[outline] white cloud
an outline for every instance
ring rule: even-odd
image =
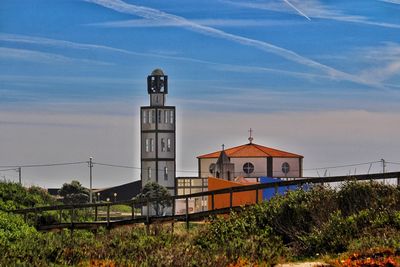
[[[315,18],[326,19],[344,22],[356,23],[375,26],[400,29],[400,25],[391,23],[372,21],[364,16],[352,15],[348,15],[339,10],[327,5],[323,4],[317,0],[310,0],[306,1],[298,0],[292,0],[291,3],[299,9],[300,9],[310,18]],[[289,13],[298,13],[298,11],[287,8],[284,1],[254,2],[234,1],[224,0],[223,2],[243,7],[266,10]]]
[[[296,11],[298,13],[302,16],[309,20],[309,21],[311,20],[305,13],[290,2],[287,0],[283,0],[283,1]]]
[[[111,65],[111,63],[104,62],[85,59],[80,59],[68,57],[61,55],[50,53],[24,49],[18,49],[12,48],[0,47],[0,58],[7,59],[19,60],[33,62],[48,64],[71,63],[83,63],[87,64],[106,65]]]
[[[234,27],[248,27],[252,26],[259,27],[273,26],[287,24],[294,24],[290,21],[282,21],[259,19],[196,19],[192,22],[202,25],[211,26]],[[114,21],[97,23],[86,24],[90,26],[111,27],[173,27],[181,27],[181,22],[172,21],[168,19],[160,20],[155,21],[151,19],[133,19],[131,20]]]
[[[0,33],[0,41],[21,43],[55,47],[58,48],[65,48],[81,50],[91,50],[106,51],[114,53],[119,53],[133,56],[152,57],[173,60],[190,62],[208,65],[217,70],[226,71],[246,73],[253,72],[278,73],[288,76],[301,77],[308,79],[322,78],[323,79],[334,79],[333,77],[325,74],[318,74],[308,73],[289,71],[271,68],[267,68],[255,66],[235,65],[209,61],[194,58],[184,57],[172,54],[167,54],[163,51],[153,51],[153,53],[141,53],[107,46],[91,44],[72,42],[63,40],[53,39],[31,36],[12,34],[8,34]],[[71,81],[77,81],[74,76],[69,78],[64,76],[55,78],[47,77],[48,78],[41,77],[35,78],[30,76],[29,78],[32,82],[32,79],[36,81],[45,79],[50,82]],[[133,20],[132,23],[138,26],[144,23],[140,22],[137,25],[137,21],[146,21],[144,24],[147,24],[154,20],[149,20]],[[166,20],[155,22],[155,25],[168,25]],[[131,21],[121,21],[121,25],[129,26],[130,28]],[[65,57],[59,56],[52,59],[54,60],[69,60]],[[121,78],[116,79],[110,78],[107,82],[119,82]],[[19,79],[18,82],[26,79],[29,77],[24,77],[16,76],[14,78]],[[81,78],[78,80],[84,82],[88,80],[87,78]],[[11,57],[16,57],[15,52],[7,56]],[[117,23],[115,26],[119,25],[119,22],[108,22],[112,24]],[[46,58],[49,61],[51,57],[49,54]],[[108,25],[108,23],[101,23],[101,25]],[[5,58],[8,53],[4,53]],[[38,58],[41,56],[37,55],[35,56]],[[33,59],[33,55],[31,55],[31,59]],[[178,25],[176,22],[174,25]]]
[[[130,14],[154,21],[163,21],[167,20],[183,27],[202,34],[235,42],[247,46],[253,47],[266,52],[274,54],[293,62],[321,71],[326,74],[335,79],[341,80],[345,80],[376,87],[381,87],[379,84],[368,82],[359,78],[359,77],[343,72],[300,55],[293,51],[262,41],[224,32],[224,31],[207,26],[201,25],[187,19],[155,9],[126,3],[119,0],[84,0],[87,2],[91,2],[122,13]]]
[[[397,4],[400,5],[400,0],[380,0],[381,2],[385,2],[393,4]]]
[[[380,82],[384,82],[394,77],[400,77],[400,44],[394,43],[384,43],[383,45],[370,47],[359,48],[352,53],[351,60],[354,62],[360,62],[361,65],[369,66],[364,69],[359,74],[363,79]]]

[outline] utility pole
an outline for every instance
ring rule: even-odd
[[[93,203],[93,199],[91,198],[93,198],[92,193],[93,195],[92,188],[92,175],[93,161],[93,157],[90,157],[89,160],[88,164],[90,171],[90,203]]]
[[[17,171],[19,175],[18,174],[19,178],[19,184],[22,185],[22,180],[21,167],[19,167],[15,170]]]
[[[385,173],[386,171],[386,163],[384,159],[383,158],[381,159],[382,165],[382,173]],[[383,184],[385,184],[385,178],[383,181]]]

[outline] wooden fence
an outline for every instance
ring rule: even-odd
[[[392,172],[388,173],[372,174],[346,176],[337,176],[317,178],[300,178],[288,181],[280,181],[269,183],[240,186],[209,191],[177,196],[172,196],[167,199],[163,198],[157,199],[147,199],[101,203],[47,206],[16,210],[10,210],[9,212],[23,215],[26,221],[30,218],[33,218],[34,222],[38,222],[38,216],[50,211],[58,213],[59,218],[57,222],[41,224],[36,225],[37,229],[43,231],[47,231],[66,228],[71,229],[95,229],[101,226],[108,229],[124,225],[143,223],[148,226],[154,222],[177,221],[182,221],[186,222],[186,227],[189,228],[189,222],[192,221],[202,220],[212,215],[228,213],[232,210],[241,210],[243,206],[233,206],[233,200],[237,192],[255,191],[255,203],[259,200],[259,190],[270,188],[274,188],[276,194],[279,187],[286,187],[295,185],[300,187],[307,184],[321,184],[353,180],[357,181],[393,179],[397,179],[397,185],[400,185],[400,172]],[[189,212],[189,199],[196,198],[203,198],[206,196],[211,203],[211,209],[204,211],[192,213]],[[159,216],[155,215],[151,215],[150,206],[167,200],[171,203],[171,210],[169,215]],[[215,209],[214,205],[216,196],[222,194],[229,194],[230,203],[229,207]],[[131,207],[131,212],[116,219],[111,209],[114,205],[125,205]],[[186,209],[184,214],[176,214],[175,209],[176,201],[180,199],[185,199]],[[77,211],[85,211],[89,210],[89,218],[85,221],[79,221],[75,218]],[[136,215],[134,210],[139,208],[145,210],[146,215]],[[63,215],[69,210],[69,221],[63,221]],[[101,209],[105,211],[101,214],[106,220],[99,220]]]

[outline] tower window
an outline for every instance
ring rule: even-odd
[[[145,143],[145,151],[148,152],[149,152],[149,146],[150,140],[146,138]]]
[[[153,152],[154,150],[154,139],[152,138],[150,138],[150,152]]]
[[[170,114],[170,123],[173,124],[174,122],[174,113],[171,109]]]
[[[167,151],[170,152],[171,150],[171,140],[169,137],[167,140]]]
[[[152,179],[151,178],[152,173],[151,172],[151,167],[149,167],[147,168],[148,176],[148,180]]]
[[[143,123],[147,123],[148,121],[148,112],[149,111],[145,110],[143,112]]]
[[[166,123],[168,123],[169,113],[168,115],[168,110],[164,110],[164,123],[168,124]]]
[[[168,180],[168,168],[166,167],[164,167],[164,180]]]
[[[161,151],[164,152],[165,152],[166,148],[165,139],[163,138],[161,138]]]
[[[160,110],[158,110],[158,123],[162,123],[162,111]]]
[[[243,165],[243,170],[246,174],[250,174],[253,173],[254,169],[254,165],[252,163],[248,162]]]
[[[155,110],[151,110],[151,123],[155,123],[156,122],[155,115]]]

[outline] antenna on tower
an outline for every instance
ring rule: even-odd
[[[250,143],[251,145],[252,143],[252,142],[254,139],[252,136],[253,131],[251,127],[249,130],[249,132],[250,134],[248,139]]]

